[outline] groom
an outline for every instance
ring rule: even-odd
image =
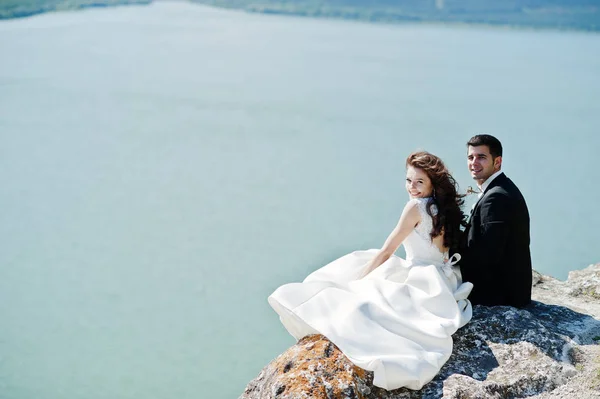
[[[469,298],[473,305],[508,305],[522,308],[531,302],[532,270],[530,252],[530,223],[528,209],[522,194],[513,182],[501,171],[502,161],[502,146],[499,140],[489,135],[476,135],[468,141],[468,167],[472,177],[480,188],[479,199],[473,208],[466,229],[463,234],[461,247],[459,251],[462,257],[460,264],[463,280],[472,282],[474,287]]]

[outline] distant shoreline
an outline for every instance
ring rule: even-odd
[[[573,27],[541,26],[529,25],[511,24],[495,22],[460,21],[430,20],[426,19],[420,20],[401,19],[395,20],[373,20],[343,17],[328,15],[309,15],[298,13],[288,13],[250,10],[212,5],[204,3],[199,3],[194,0],[153,0],[153,2],[180,1],[194,3],[227,10],[232,10],[244,12],[251,14],[258,14],[288,17],[308,18],[322,20],[343,21],[374,24],[379,25],[401,25],[405,24],[416,25],[421,25],[459,27],[477,27],[481,28],[534,31],[565,32],[576,32],[581,33],[596,34],[600,33],[600,27],[592,29]]]
[[[259,14],[353,21],[378,24],[436,24],[466,26],[484,26],[496,28],[539,30],[588,32],[593,33],[600,32],[600,6],[588,7],[565,5],[561,7],[532,9],[517,9],[510,12],[499,12],[480,10],[444,10],[409,7],[401,8],[390,6],[386,8],[347,6],[342,4],[334,6],[325,6],[306,0],[302,0],[292,3],[281,0],[263,0],[257,3],[250,0],[175,0],[184,3],[195,4]],[[92,8],[101,8],[125,5],[147,5],[168,0],[5,0],[0,5],[0,20],[28,17],[49,12],[68,11]],[[471,0],[461,0],[466,6]]]
[[[37,15],[51,12],[70,11],[94,8],[102,8],[126,5],[146,5],[151,4],[154,0],[74,0],[52,1],[32,0],[28,1],[18,0],[7,0],[0,3],[0,21],[3,20],[25,18]]]
[[[401,7],[394,5],[392,1],[381,0],[369,2],[374,6],[361,6],[359,1],[341,0],[335,6],[322,4],[313,0],[298,0],[293,2],[282,0],[188,0],[189,2],[221,8],[239,10],[252,13],[356,21],[391,24],[414,23],[484,26],[541,30],[600,32],[600,6],[577,5],[577,0],[557,0],[550,4],[536,8],[526,7],[524,0],[515,0],[515,7],[507,6],[503,10],[491,0],[456,0],[444,6],[446,0],[423,2],[407,0]],[[436,7],[441,4],[441,8]]]

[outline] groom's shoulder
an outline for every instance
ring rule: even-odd
[[[505,202],[509,202],[511,198],[511,194],[505,187],[497,185],[488,189],[482,201],[486,202],[490,204],[496,204]]]
[[[502,174],[503,179],[500,179],[498,187],[509,195],[513,196],[514,195],[521,196],[521,193],[519,189],[515,183],[509,178],[506,175]]]
[[[519,192],[519,190],[515,183],[507,176],[503,172],[495,179],[491,183],[489,191],[502,192],[506,193],[506,194],[510,195],[516,192]]]
[[[513,181],[503,174],[496,179],[494,181],[493,187],[491,186],[486,194],[488,201],[497,202],[508,202],[519,201],[523,199],[523,197],[520,191]]]
[[[489,203],[496,203],[500,202],[509,201],[514,191],[512,188],[514,185],[503,173],[494,179],[486,191],[483,200]]]

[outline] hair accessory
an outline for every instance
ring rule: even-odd
[[[466,192],[466,194],[478,194],[482,192],[479,190],[474,190],[472,186],[468,186]]]

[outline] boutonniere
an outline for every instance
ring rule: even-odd
[[[468,186],[466,192],[466,194],[479,194],[482,192],[479,190],[473,189],[473,187],[472,186]]]

